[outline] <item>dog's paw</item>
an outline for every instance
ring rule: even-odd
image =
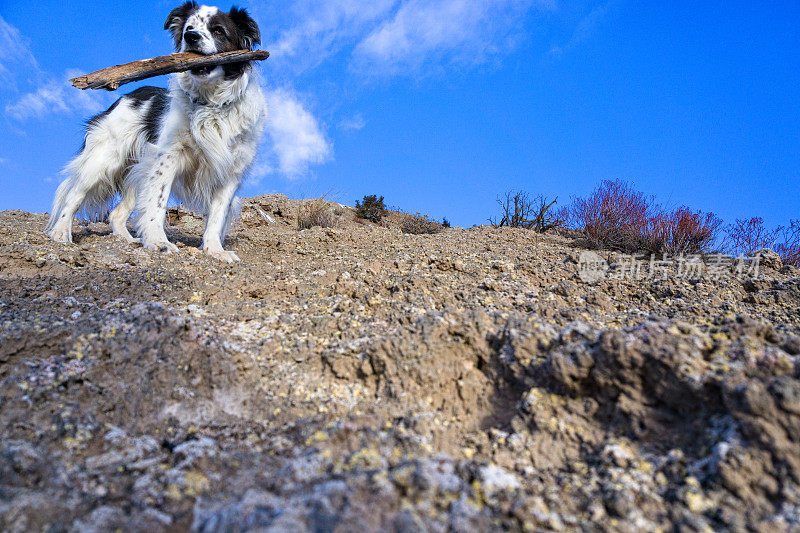
[[[141,244],[141,238],[135,238],[128,232],[123,233],[117,232],[112,232],[115,238],[129,244]]]
[[[128,244],[141,244],[141,239],[139,238],[135,238],[131,235],[130,234],[126,235],[122,235],[118,234],[114,233],[115,238]]]
[[[151,251],[155,251],[167,253],[181,253],[178,247],[172,243],[168,241],[154,241],[142,244],[144,248]]]
[[[229,263],[239,262],[241,260],[236,253],[232,251],[227,251],[220,249],[203,249],[204,253],[218,260]]]
[[[56,226],[48,232],[49,236],[55,241],[60,243],[69,244],[73,244],[71,232],[69,228],[61,227]]]

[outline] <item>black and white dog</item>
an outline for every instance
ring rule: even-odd
[[[202,249],[212,257],[229,262],[240,260],[234,252],[224,250],[222,243],[240,208],[240,201],[235,194],[255,156],[266,118],[266,102],[249,63],[237,63],[211,68],[197,69],[173,75],[169,90],[153,87],[142,87],[120,98],[106,111],[88,121],[84,144],[80,152],[66,167],[67,178],[58,186],[47,231],[55,241],[72,243],[72,219],[79,210],[94,218],[108,213],[112,201],[119,194],[121,201],[108,216],[113,233],[129,242],[140,240],[144,247],[152,250],[177,251],[177,247],[168,241],[164,226],[168,198],[172,195],[190,209],[206,219]],[[173,33],[176,50],[208,54],[250,48],[260,43],[259,27],[244,9],[233,8],[227,13],[211,7],[188,2],[170,12],[164,27]],[[134,209],[138,239],[134,239],[125,225]]]

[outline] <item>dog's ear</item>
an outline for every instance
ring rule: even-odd
[[[241,49],[252,49],[254,45],[261,43],[260,32],[257,24],[249,15],[246,9],[239,9],[233,6],[228,15],[237,27],[240,33]]]
[[[182,37],[182,32],[184,24],[192,9],[196,8],[196,4],[194,1],[190,1],[172,10],[166,20],[164,27],[165,30],[169,30],[172,34],[175,42],[175,46],[176,50],[180,49],[180,45]]]

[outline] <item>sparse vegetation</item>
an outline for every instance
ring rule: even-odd
[[[613,249],[633,253],[637,252],[679,254],[710,252],[715,244],[723,222],[712,213],[694,212],[684,206],[669,212],[656,203],[653,197],[648,197],[624,181],[616,180],[606,180],[586,198],[576,198],[569,209],[569,216],[574,227],[584,235],[590,247]]]
[[[735,255],[751,255],[758,250],[773,247],[779,235],[781,228],[771,230],[766,227],[762,218],[758,217],[743,219],[738,219],[732,224],[726,226],[723,247],[728,254]]]
[[[299,230],[308,229],[316,226],[326,228],[335,226],[336,222],[336,215],[331,204],[323,198],[317,199],[305,200],[300,203],[297,212],[297,226]]]
[[[784,265],[792,265],[796,267],[800,267],[800,219],[790,221],[789,226],[782,227],[782,237],[774,249],[780,255]]]
[[[550,211],[551,207],[556,204],[557,199],[548,202],[544,196],[540,195],[532,200],[528,194],[522,191],[507,191],[504,196],[498,197],[497,201],[501,209],[501,217],[499,222],[490,218],[490,223],[496,227],[506,226],[513,227],[520,227],[534,230],[541,233],[564,225],[566,221],[560,212],[555,214]]]
[[[745,219],[739,219],[725,228],[725,237],[723,241],[723,251],[735,256],[742,255],[748,256],[753,255],[756,251],[767,248],[772,249],[780,256],[784,264],[800,266],[800,220],[791,220],[788,226],[780,226],[770,230],[759,216]]]
[[[449,221],[445,216],[442,221],[442,226],[445,228],[450,228],[451,226],[450,222]]]
[[[386,208],[383,195],[379,198],[375,195],[370,195],[368,196],[364,196],[362,202],[356,201],[355,210],[356,216],[371,221],[378,224],[386,213]]]
[[[409,234],[433,234],[441,232],[444,228],[444,226],[435,220],[425,215],[418,213],[414,214],[406,214],[402,219],[400,223],[401,232]]]

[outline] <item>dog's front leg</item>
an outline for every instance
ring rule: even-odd
[[[165,223],[167,204],[174,180],[181,170],[179,166],[180,156],[174,152],[160,152],[156,157],[155,162],[147,169],[147,173],[138,184],[137,199],[137,209],[139,213],[137,221],[137,230],[144,248],[157,251],[178,252],[178,248],[168,240],[165,230]]]
[[[233,251],[227,251],[223,249],[222,240],[224,236],[222,235],[231,205],[238,186],[237,182],[227,183],[214,192],[209,206],[208,217],[203,238],[203,251],[214,258],[230,263],[241,260]]]

